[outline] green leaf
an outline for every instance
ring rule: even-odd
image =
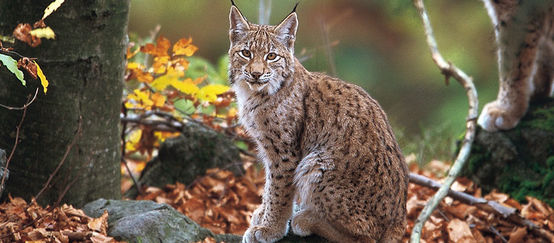
[[[7,67],[10,72],[14,73],[16,77],[20,80],[23,86],[26,86],[26,81],[24,80],[24,76],[22,71],[17,68],[17,61],[8,55],[0,54],[0,61]]]
[[[196,110],[196,109],[193,102],[190,100],[182,99],[180,99],[174,102],[174,104],[176,110],[186,115],[190,115],[194,113]]]
[[[248,145],[243,141],[237,141],[235,142],[235,146],[236,146],[241,149],[246,150],[248,150]]]

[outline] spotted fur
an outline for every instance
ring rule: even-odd
[[[485,106],[478,120],[479,125],[488,131],[506,130],[515,127],[526,112],[530,101],[537,98],[554,96],[554,0],[531,0],[527,1],[513,0],[482,0],[495,28],[496,43],[498,47],[497,56],[498,61],[500,85],[497,99]]]
[[[306,70],[294,56],[294,44],[298,22],[296,12],[292,13],[277,26],[258,25],[250,23],[242,16],[236,7],[232,5],[230,13],[230,58],[229,79],[237,97],[240,121],[257,145],[259,157],[265,166],[266,180],[262,203],[252,216],[251,224],[243,238],[243,242],[275,242],[287,234],[289,218],[293,233],[304,236],[314,233],[336,242],[392,242],[400,240],[404,232],[406,221],[406,205],[408,182],[408,170],[387,118],[380,106],[360,87],[320,73],[313,73]],[[298,211],[293,214],[293,202],[297,203]]]

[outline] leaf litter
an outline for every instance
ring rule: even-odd
[[[218,234],[228,233],[242,235],[248,227],[252,213],[260,203],[265,178],[263,170],[252,158],[244,156],[245,175],[236,177],[232,172],[220,169],[208,169],[205,175],[199,177],[189,185],[179,183],[167,185],[162,188],[150,187],[145,188],[145,193],[136,199],[149,200],[170,205],[203,226]],[[27,204],[22,198],[10,198],[9,202],[0,205],[0,234],[9,241],[27,242],[118,242],[106,235],[108,212],[96,219],[87,216],[80,210],[67,205],[55,208],[43,208],[35,203]],[[422,242],[549,242],[533,234],[530,229],[515,224],[502,217],[447,197],[441,203],[423,227]],[[539,227],[549,232],[554,232],[554,210],[545,203],[532,197],[527,197],[527,203],[521,204],[506,194],[493,191],[483,197],[482,190],[467,178],[458,178],[452,189],[478,197],[484,198],[518,210],[521,215]],[[408,192],[407,213],[408,224],[402,242],[407,242],[416,219],[427,201],[431,198],[435,191],[430,188],[410,183]],[[436,162],[429,165],[434,168],[418,168],[415,162],[410,164],[410,171],[433,179],[440,182],[441,178],[436,175],[443,175],[447,166]],[[202,242],[215,242],[212,238]]]

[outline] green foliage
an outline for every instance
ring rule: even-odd
[[[0,61],[5,65],[7,69],[11,72],[21,81],[22,85],[26,86],[26,81],[24,80],[24,76],[22,71],[18,69],[17,65],[17,61],[8,55],[0,54]]]

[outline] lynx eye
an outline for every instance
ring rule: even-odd
[[[277,58],[277,54],[273,53],[269,53],[266,55],[266,59],[269,60],[273,60]]]
[[[241,51],[240,54],[241,56],[247,59],[249,59],[251,57],[252,53],[248,50],[245,49]]]

